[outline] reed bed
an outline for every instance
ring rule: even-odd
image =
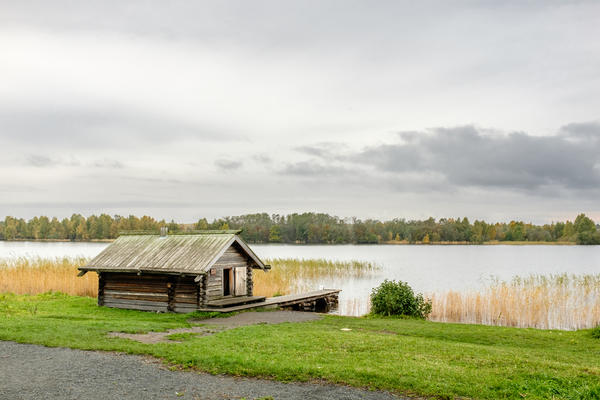
[[[429,319],[435,321],[469,323],[530,328],[572,330],[590,328],[600,324],[600,275],[571,275],[563,274],[546,276],[540,275],[532,275],[524,278],[516,277],[509,282],[495,281],[489,287],[479,291],[463,292],[449,291],[444,293],[431,295],[433,310]]]
[[[53,259],[35,258],[18,258],[16,259],[0,259],[0,293],[7,292],[18,294],[36,294],[54,291],[80,296],[96,297],[97,293],[98,278],[96,273],[89,273],[81,277],[77,277],[77,267],[86,264],[87,258],[57,258]]]
[[[350,316],[363,316],[369,314],[371,310],[371,303],[369,298],[366,299],[354,297],[348,298],[343,297],[343,291],[339,299],[338,310],[339,315]]]
[[[88,260],[84,258],[58,258],[54,259],[32,258],[19,258],[17,259],[0,260],[0,292],[10,292],[18,294],[36,294],[52,291],[57,291],[73,295],[95,297],[97,293],[97,275],[91,272],[81,277],[77,277],[77,267],[86,264]],[[373,263],[354,261],[332,261],[321,259],[310,259],[278,258],[265,261],[272,266],[272,270],[266,273],[257,270],[254,275],[254,293],[258,295],[273,296],[294,293],[300,291],[317,289],[320,282],[348,277],[360,278],[378,269]]]
[[[467,323],[504,326],[570,330],[596,327],[600,324],[600,275],[564,275],[533,275],[525,278],[517,277],[510,281],[493,281],[491,285],[478,291],[450,291],[428,295],[432,300],[432,312],[428,319],[433,321]],[[322,286],[341,287],[344,281],[371,277],[379,272],[380,267],[372,263],[356,261],[334,261],[319,259],[276,258],[265,261],[273,266],[270,272],[254,271],[254,294],[266,296],[283,295],[318,289]],[[16,259],[0,259],[0,292],[10,292],[18,294],[35,294],[56,291],[74,295],[95,297],[97,293],[97,275],[92,272],[77,278],[77,267],[88,262],[85,258],[20,258]],[[369,312],[370,305],[367,298],[355,298],[349,293],[349,297],[340,298],[339,312],[343,315],[363,315]]]
[[[355,278],[360,279],[371,275],[380,269],[375,263],[360,261],[335,261],[319,259],[273,258],[265,261],[273,267],[269,272],[256,271],[254,275],[254,294],[261,296],[270,296],[292,294],[310,290],[316,290],[325,283],[343,279]]]

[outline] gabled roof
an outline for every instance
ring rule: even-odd
[[[266,269],[270,268],[261,261],[241,238],[230,231],[209,231],[203,232],[199,231],[192,234],[180,234],[161,236],[157,234],[126,234],[119,237],[86,265],[79,268],[83,273],[91,271],[175,273],[195,275],[202,274],[209,270],[231,245],[237,244],[241,252],[246,254],[255,263],[257,268]]]

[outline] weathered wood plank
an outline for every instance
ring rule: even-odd
[[[123,295],[115,296],[106,296],[105,294],[105,302],[110,301],[120,302],[121,301],[146,301],[156,303],[168,302],[168,298],[154,298],[150,297],[130,296],[121,296]]]
[[[174,308],[174,312],[179,313],[189,313],[193,312],[197,310],[197,307],[180,307],[177,306]]]
[[[224,268],[237,267],[244,267],[248,265],[246,262],[242,261],[241,262],[235,261],[226,261],[222,262],[220,261],[214,265],[215,268],[219,268],[220,269]]]
[[[265,296],[257,296],[253,297],[247,296],[240,296],[238,297],[231,297],[213,301],[208,302],[206,305],[208,307],[218,307],[229,306],[259,302],[265,301]]]
[[[106,284],[104,287],[105,290],[122,291],[126,291],[142,293],[156,293],[167,294],[167,286],[161,287],[156,287],[134,286],[128,286],[118,285]]]
[[[141,274],[139,275],[131,273],[114,273],[106,272],[106,278],[111,280],[140,282],[141,281],[167,281],[167,275]]]
[[[108,283],[109,282],[118,284],[129,285],[137,285],[158,286],[165,285],[167,284],[167,280],[145,280],[125,279],[121,280],[117,278],[111,278],[113,277],[109,278],[106,278]]]
[[[196,291],[192,292],[176,292],[174,296],[177,298],[178,297],[183,297],[196,298],[198,293]]]
[[[125,304],[140,305],[158,307],[164,306],[167,307],[169,302],[165,301],[155,301],[126,299],[105,299],[105,303]]]
[[[197,295],[199,288],[195,288],[194,290],[186,290],[182,291],[176,290],[175,293],[176,297],[178,295],[189,296],[193,296]]]
[[[187,304],[196,306],[197,304],[197,303],[196,299],[187,300],[185,299],[179,299],[175,301],[174,300],[173,306],[176,307],[179,305],[186,304],[187,306]]]
[[[236,306],[219,308],[212,308],[204,306],[199,309],[201,311],[207,311],[228,312],[239,311],[252,308],[263,307],[287,307],[304,303],[309,303],[321,299],[327,299],[332,303],[337,303],[337,297],[340,291],[336,289],[324,289],[307,293],[268,298],[264,301]]]
[[[167,297],[167,293],[149,293],[143,292],[125,291],[109,290],[105,290],[105,295],[120,295],[139,296],[154,297],[158,298],[163,297]]]
[[[175,293],[175,297],[191,297],[196,298],[198,294],[198,291],[181,292],[177,291]]]
[[[103,306],[112,308],[129,309],[144,311],[163,312],[167,312],[167,306],[148,306],[128,303],[122,304],[124,303],[108,303]]]

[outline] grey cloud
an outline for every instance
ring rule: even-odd
[[[350,173],[350,170],[342,167],[322,164],[312,161],[303,161],[289,164],[279,171],[279,174],[296,176],[301,177],[318,177],[335,176],[346,175]]]
[[[107,159],[103,159],[101,160],[97,160],[92,163],[92,166],[98,168],[120,169],[124,168],[125,166],[123,163],[117,160]]]
[[[243,164],[241,161],[223,159],[219,159],[215,161],[215,165],[219,168],[223,170],[235,170],[240,168]]]
[[[102,202],[96,201],[49,201],[45,202],[37,201],[7,202],[1,202],[0,204],[5,207],[14,207],[40,209],[55,208],[64,208],[66,212],[62,215],[67,215],[72,214],[74,210],[89,209],[91,213],[100,213],[96,210],[101,210],[113,208],[121,208],[130,209],[136,207],[157,207],[171,208],[188,207],[193,208],[198,206],[196,202],[158,200],[154,201],[144,200],[126,200],[122,201],[106,201]]]
[[[390,145],[386,144],[370,148],[360,153],[348,156],[347,160],[365,164],[371,164],[377,166],[379,169],[387,171],[417,171],[421,169],[425,161],[423,155],[415,151],[414,144],[397,145]]]
[[[534,190],[542,186],[557,186],[569,189],[588,189],[600,184],[600,171],[595,167],[600,161],[600,143],[595,139],[599,129],[593,125],[585,125],[586,136],[580,136],[581,129],[563,130],[564,134],[552,136],[534,136],[523,133],[512,133],[508,135],[486,135],[472,125],[454,128],[436,128],[413,137],[407,142],[370,147],[351,157],[352,161],[373,166],[376,170],[395,174],[422,172],[435,173],[444,176],[449,184],[463,186],[511,188],[519,189]],[[575,136],[579,137],[577,141],[569,140]]]
[[[325,159],[329,159],[337,156],[348,147],[344,144],[338,143],[325,142],[321,142],[314,145],[307,145],[296,147],[295,150],[302,153],[313,156]]]
[[[264,164],[269,164],[273,161],[271,157],[265,154],[256,154],[258,155],[253,155],[252,158],[253,159],[258,162]]]
[[[315,146],[301,146],[294,149],[297,151],[310,155],[320,157],[328,156],[330,155],[329,151],[317,145],[313,145]]]
[[[587,122],[583,123],[572,123],[561,127],[560,132],[563,136],[571,138],[581,138],[587,140],[600,140],[600,122]]]
[[[40,188],[39,187],[30,185],[12,184],[0,184],[0,193],[24,193],[39,192],[44,190]]]
[[[27,157],[25,161],[25,165],[41,168],[64,166],[71,167],[86,166],[107,168],[122,168],[123,164],[115,160],[106,159],[93,161],[88,164],[82,164],[80,160],[72,156],[60,156],[52,157],[40,154],[32,154]]]
[[[42,168],[50,167],[63,166],[80,166],[81,162],[77,159],[71,156],[66,158],[60,156],[56,157],[51,157],[46,155],[40,154],[32,154],[27,157],[25,161],[25,165]]]
[[[41,168],[56,165],[57,163],[58,162],[46,156],[40,155],[31,155],[27,158],[26,162],[27,164],[32,166]]]
[[[149,177],[129,176],[119,176],[120,179],[139,182],[159,183],[172,184],[180,184],[184,183],[184,182],[178,179],[170,178],[155,178]]]
[[[0,138],[14,143],[33,144],[50,148],[109,148],[171,142],[183,138],[216,141],[235,139],[234,137],[214,127],[188,124],[140,111],[112,109],[91,104],[87,106],[58,108],[44,107],[25,109],[12,109],[5,107],[0,110]]]
[[[150,35],[172,40],[189,39],[213,42],[229,45],[241,43],[252,44],[270,51],[277,49],[284,51],[292,45],[313,46],[326,38],[351,42],[363,41],[390,40],[401,26],[417,27],[416,22],[404,16],[404,5],[399,2],[388,2],[374,9],[366,2],[325,3],[316,1],[301,2],[257,1],[250,3],[245,1],[219,2],[196,2],[174,1],[166,5],[161,1],[132,1],[125,4],[115,0],[94,3],[93,7],[86,3],[61,0],[48,7],[46,2],[34,0],[4,4],[0,19],[0,23],[41,27],[58,31],[71,30],[75,31],[86,30],[117,32],[129,35]],[[427,7],[419,7],[415,5],[410,8],[423,17],[435,18]],[[378,24],[378,29],[373,29],[365,15],[367,11]],[[400,17],[404,23],[397,23]]]
[[[600,125],[596,123],[568,124],[559,130],[559,134],[551,136],[535,136],[520,132],[501,134],[471,126],[448,128],[437,128],[420,132],[403,132],[398,134],[399,140],[395,143],[368,147],[359,152],[348,154],[328,150],[320,152],[321,146],[305,146],[295,149],[320,158],[319,162],[312,160],[290,164],[279,173],[290,175],[303,176],[352,175],[364,170],[365,166],[372,168],[372,178],[400,190],[421,192],[425,190],[452,191],[462,187],[468,187],[488,189],[493,188],[534,192],[542,192],[547,195],[562,193],[566,190],[596,190],[600,183]]]

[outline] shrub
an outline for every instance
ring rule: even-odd
[[[386,279],[381,285],[373,289],[370,297],[372,306],[371,310],[372,314],[381,315],[401,315],[422,318],[426,318],[431,312],[432,307],[431,300],[425,298],[420,294],[415,295],[414,291],[406,282],[398,281],[390,281]]]
[[[599,325],[592,329],[591,333],[594,338],[600,339],[600,325]]]

